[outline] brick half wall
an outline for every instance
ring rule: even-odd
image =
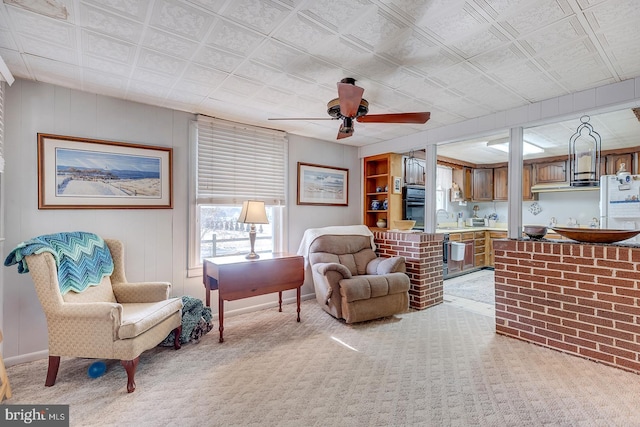
[[[496,332],[505,335],[637,373],[640,373],[640,291],[639,287],[640,271],[640,247],[633,247],[565,242],[514,240],[498,240],[494,242],[495,260],[496,314]]]
[[[409,292],[409,303],[411,308],[421,310],[439,304],[443,302],[443,251],[443,234],[409,233],[386,231],[373,231],[378,254],[383,257],[400,256],[405,256],[407,271],[411,284]]]

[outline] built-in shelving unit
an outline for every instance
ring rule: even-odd
[[[364,224],[371,228],[385,230],[393,227],[393,221],[402,219],[402,197],[401,188],[394,191],[394,179],[402,177],[402,156],[394,153],[389,153],[368,157],[364,159],[364,180],[363,184],[364,194],[364,211],[363,220]],[[379,227],[377,222],[381,219],[386,220],[386,227]],[[374,201],[378,202],[379,208],[373,209]],[[384,204],[386,198],[388,207],[384,210]]]

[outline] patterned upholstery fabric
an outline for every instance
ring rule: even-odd
[[[80,293],[70,292],[63,297],[60,291],[55,260],[51,253],[45,252],[25,257],[39,299],[46,317],[49,337],[49,355],[91,358],[133,360],[146,350],[155,347],[172,331],[181,325],[182,298],[169,298],[170,283],[128,283],[124,271],[124,252],[122,243],[116,240],[105,239],[114,263],[113,273],[103,279],[99,285]]]

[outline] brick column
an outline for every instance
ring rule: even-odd
[[[439,304],[443,302],[443,271],[442,258],[443,234],[411,233],[387,231],[373,231],[378,254],[383,257],[402,256],[406,258],[407,273],[410,279],[411,285],[409,292],[410,308],[421,310]]]

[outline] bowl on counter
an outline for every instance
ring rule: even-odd
[[[640,230],[608,229],[580,228],[569,227],[553,227],[552,230],[563,236],[576,241],[586,243],[603,243],[608,244],[615,243],[632,238],[639,234],[640,234]]]
[[[542,239],[546,234],[548,229],[546,226],[536,225],[526,225],[522,227],[524,232],[529,238],[534,239]]]
[[[416,221],[414,220],[394,220],[393,223],[395,228],[399,230],[411,230],[415,225]]]

